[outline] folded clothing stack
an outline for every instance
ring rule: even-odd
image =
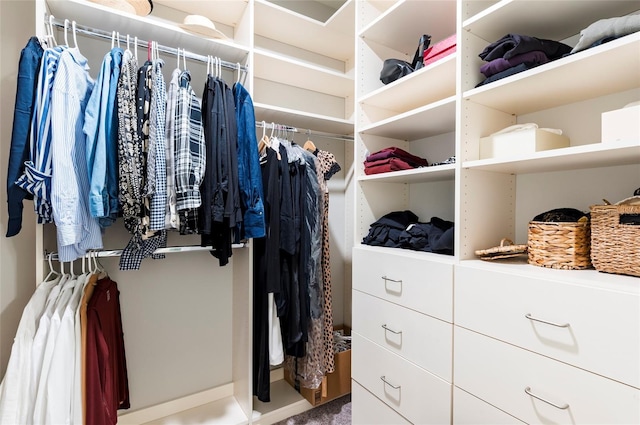
[[[403,170],[411,169],[428,166],[428,160],[411,154],[398,147],[389,147],[369,155],[364,162],[364,170],[367,175]]]
[[[475,87],[484,85],[560,58],[570,53],[572,48],[565,43],[518,34],[509,34],[490,44],[478,56],[487,62],[481,66],[480,71],[486,78]]]
[[[430,222],[420,222],[418,216],[409,210],[390,212],[371,224],[369,232],[363,239],[362,243],[366,245],[408,249],[417,251],[430,252],[453,255],[454,249],[454,223],[438,217],[432,217]]]

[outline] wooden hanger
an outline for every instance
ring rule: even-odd
[[[310,131],[308,131],[307,134],[308,138],[303,147],[306,150],[310,152],[314,153],[318,150],[314,143],[310,140]]]

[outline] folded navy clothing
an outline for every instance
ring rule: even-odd
[[[389,147],[371,154],[365,159],[365,164],[384,159],[391,158],[399,158],[403,160],[409,164],[416,167],[423,166],[429,166],[428,161],[425,159],[409,153],[402,149],[397,147]]]
[[[549,59],[543,51],[530,51],[513,57],[509,59],[502,58],[498,58],[484,64],[480,68],[480,72],[486,76],[484,77],[489,77],[503,71],[523,63],[540,65],[549,62]]]
[[[478,56],[485,61],[491,61],[498,58],[509,59],[517,55],[532,51],[542,51],[551,60],[559,58],[567,53],[571,52],[572,48],[566,44],[552,40],[542,39],[525,35],[517,34],[508,34],[500,39],[488,45]]]
[[[527,70],[532,69],[538,66],[538,64],[530,64],[522,63],[495,74],[487,78],[476,85],[476,88],[487,84],[507,77]]]

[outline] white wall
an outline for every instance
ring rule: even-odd
[[[26,201],[22,232],[11,238],[5,238],[8,217],[6,203],[6,184],[8,159],[10,146],[18,68],[20,53],[31,35],[34,27],[35,8],[33,0],[13,1],[2,0],[0,4],[0,95],[0,237],[0,376],[4,376],[14,336],[23,310],[36,286],[35,261],[35,218],[33,212],[33,205],[31,201]]]

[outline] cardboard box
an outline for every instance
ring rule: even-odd
[[[333,373],[326,375],[321,384],[317,389],[299,388],[300,394],[314,406],[322,404],[338,398],[351,392],[351,349],[334,354],[335,365],[335,369]],[[296,386],[287,370],[284,370],[284,379],[292,386],[296,389]],[[352,335],[349,328],[340,326],[333,329],[344,329],[346,335]]]
[[[640,105],[620,109],[602,113],[601,139],[603,143],[628,142],[638,142],[640,139]]]
[[[494,158],[503,158],[531,154],[540,151],[568,147],[570,144],[569,138],[563,135],[558,135],[551,132],[538,129],[527,129],[480,138],[479,146],[479,159]]]
[[[456,52],[456,34],[453,34],[445,39],[431,46],[424,51],[423,57],[423,61],[424,67],[447,56]]]

